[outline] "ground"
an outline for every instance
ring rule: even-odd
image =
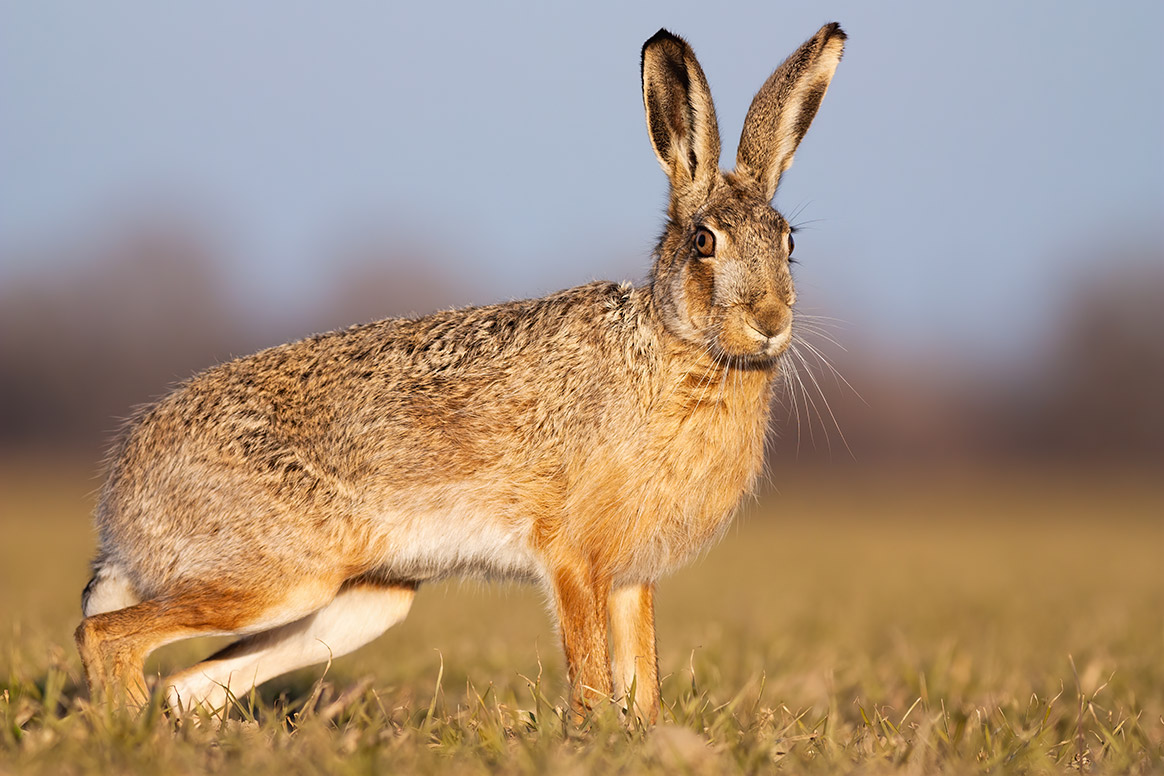
[[[87,518],[98,481],[76,465],[8,461],[0,469],[0,774],[187,773],[675,773],[1164,772],[1164,490],[1154,473],[1082,470],[931,471],[880,469],[773,470],[766,494],[748,504],[727,538],[698,562],[659,585],[659,646],[665,708],[655,729],[626,728],[613,709],[602,710],[580,730],[563,723],[563,661],[543,603],[532,589],[455,582],[421,589],[409,620],[354,655],[274,681],[238,703],[226,722],[176,723],[155,708],[140,717],[88,707],[71,638],[94,540]],[[204,641],[167,647],[148,664],[154,673],[195,659],[214,646]]]

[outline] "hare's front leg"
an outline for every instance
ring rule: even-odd
[[[628,714],[634,713],[641,719],[653,724],[657,717],[659,709],[659,684],[653,601],[654,587],[651,583],[617,588],[610,594],[610,625],[613,647],[613,680],[615,697],[628,707]],[[634,710],[630,710],[632,687]]]
[[[562,638],[571,690],[571,701],[575,711],[581,714],[601,701],[610,699],[612,685],[607,630],[609,582],[599,579],[593,570],[582,564],[563,564],[552,573],[552,583],[557,615]]]

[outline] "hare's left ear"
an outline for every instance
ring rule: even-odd
[[[695,209],[706,197],[719,174],[720,141],[714,108],[706,78],[690,46],[681,38],[661,29],[644,44],[642,52],[642,86],[649,136],[659,161],[671,182],[671,216]]]
[[[793,53],[766,81],[754,98],[746,117],[737,155],[736,172],[755,181],[768,200],[774,196],[782,174],[791,165],[795,151],[812,121],[826,92],[841,57],[846,36],[837,23],[830,23]]]

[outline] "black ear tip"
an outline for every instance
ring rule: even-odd
[[[827,24],[822,28],[823,38],[827,39],[832,38],[836,38],[842,41],[847,40],[847,35],[836,21]]]
[[[682,44],[683,42],[680,37],[670,32],[664,28],[660,28],[657,32],[646,41],[643,46],[643,51],[652,46],[664,42],[672,42]]]

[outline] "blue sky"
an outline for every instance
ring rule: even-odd
[[[798,3],[662,3],[510,4],[230,2],[172,3],[108,0],[101,3],[0,3],[0,283],[22,272],[66,272],[68,268],[20,266],[26,248],[87,239],[110,221],[160,202],[190,211],[219,235],[236,291],[262,309],[308,299],[333,269],[327,260],[348,234],[375,234],[422,246],[450,272],[475,279],[463,303],[536,295],[601,277],[642,279],[662,217],[667,185],[645,137],[638,69],[640,45],[662,25],[691,41],[712,85],[729,168],[750,96],[782,59],[826,21],[839,20],[851,37],[831,90],[777,196],[776,206],[806,225],[797,242],[801,304],[845,318],[863,339],[923,350],[961,348],[978,357],[1016,357],[1038,341],[1065,284],[1125,249],[1144,248],[1164,256],[1164,46],[1164,4],[1156,2]]]

